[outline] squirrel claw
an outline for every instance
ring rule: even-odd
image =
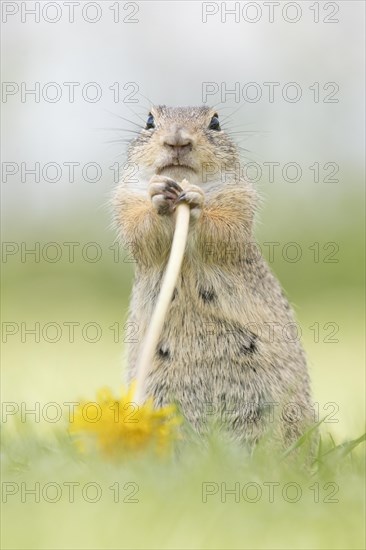
[[[190,206],[191,210],[196,209],[200,210],[202,208],[204,200],[204,194],[201,188],[195,185],[188,185],[180,195],[177,199],[175,204],[185,202]]]
[[[160,215],[165,215],[173,212],[176,201],[183,190],[182,187],[170,178],[162,176],[154,175],[150,181],[148,191],[154,207]]]

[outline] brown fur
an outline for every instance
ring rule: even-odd
[[[225,182],[218,170],[204,181],[202,176],[205,162],[228,169],[238,165],[239,156],[235,145],[226,133],[208,128],[215,111],[207,107],[193,108],[170,108],[159,106],[152,109],[157,128],[149,130],[142,129],[140,135],[132,141],[129,150],[129,161],[138,165],[138,182],[132,182],[123,174],[114,199],[116,221],[122,241],[131,247],[137,263],[129,319],[138,325],[138,343],[131,344],[128,353],[128,379],[133,378],[143,336],[149,323],[160,287],[163,272],[170,250],[174,228],[174,200],[169,200],[171,190],[159,191],[160,182],[169,176],[179,184],[185,178],[193,185],[185,191],[192,210],[192,218],[183,266],[148,380],[148,393],[154,396],[157,406],[176,400],[190,425],[201,434],[206,433],[211,419],[218,418],[220,428],[239,440],[252,444],[270,428],[276,440],[288,443],[298,437],[311,420],[311,400],[305,355],[299,340],[289,341],[283,338],[283,326],[294,322],[293,313],[277,281],[260,255],[256,254],[252,232],[257,199],[255,191],[248,182],[234,178]],[[151,201],[153,185],[148,182],[155,176],[155,199]],[[267,323],[275,323],[272,338]],[[288,405],[294,403],[296,416]]]

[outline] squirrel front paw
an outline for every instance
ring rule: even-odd
[[[150,181],[148,190],[153,206],[157,209],[158,214],[162,215],[172,213],[175,209],[176,203],[183,190],[181,186],[176,183],[173,179],[164,176],[154,175]]]
[[[202,189],[198,186],[190,184],[186,179],[182,181],[183,190],[180,194],[176,202],[176,204],[183,202],[187,203],[190,207],[191,211],[191,217],[198,218],[201,213],[202,208],[204,203],[204,193]]]

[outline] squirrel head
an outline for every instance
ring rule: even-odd
[[[131,141],[128,152],[128,160],[138,166],[139,173],[148,180],[155,174],[168,176],[177,181],[187,178],[192,184],[203,185],[221,179],[221,170],[232,170],[239,161],[238,151],[235,144],[221,127],[218,114],[216,110],[207,106],[197,107],[181,107],[153,106],[148,115],[145,126],[141,131],[137,138]]]

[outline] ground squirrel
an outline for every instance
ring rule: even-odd
[[[115,219],[122,242],[132,250],[136,264],[129,319],[138,331],[135,343],[129,344],[127,373],[129,381],[133,379],[142,339],[150,320],[159,291],[173,236],[176,205],[183,200],[191,206],[190,229],[182,268],[148,380],[148,394],[153,396],[157,406],[176,401],[187,420],[199,434],[204,434],[214,418],[223,431],[241,441],[252,444],[271,427],[274,438],[287,444],[297,438],[313,418],[306,360],[300,341],[290,335],[294,322],[293,312],[276,279],[254,245],[253,220],[256,208],[256,192],[249,182],[237,177],[240,160],[237,146],[221,127],[217,112],[208,106],[176,108],[154,106],[148,116],[146,125],[129,145],[127,163],[114,197]],[[190,184],[182,190],[180,184],[185,178]],[[136,166],[135,174],[131,176],[131,162]]]

